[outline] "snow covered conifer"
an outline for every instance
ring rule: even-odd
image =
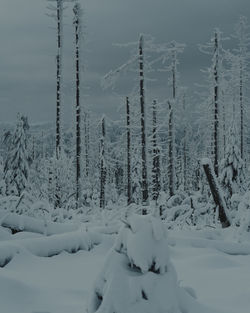
[[[28,182],[29,168],[28,160],[27,143],[26,131],[27,127],[27,123],[25,118],[18,113],[16,128],[11,141],[11,146],[8,157],[6,161],[4,171],[4,175],[6,186],[6,195],[13,194],[20,196],[22,192],[27,186]]]
[[[179,286],[175,269],[169,258],[169,253],[166,228],[160,220],[150,215],[143,216],[134,214],[128,217],[124,222],[124,226],[121,230],[115,243],[108,256],[101,272],[98,276],[93,288],[88,307],[88,313],[149,313],[174,313],[215,312],[206,309],[195,301],[195,292],[190,288],[183,288]]]
[[[241,157],[241,152],[239,147],[237,130],[234,120],[229,131],[228,138],[227,146],[226,148],[225,157],[222,161],[221,166],[221,171],[220,180],[223,187],[226,192],[228,200],[234,193],[244,190],[244,163]]]

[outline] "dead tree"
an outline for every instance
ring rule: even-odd
[[[169,108],[168,127],[168,181],[169,195],[171,198],[174,194],[174,143],[173,124],[173,109],[171,101],[169,99],[168,104]]]
[[[156,100],[153,101],[152,112],[152,116],[153,132],[152,136],[153,154],[153,166],[152,170],[153,182],[153,195],[152,197],[156,204],[159,196],[161,186],[160,185],[160,150],[157,143],[157,111],[156,104],[157,106]]]
[[[219,58],[219,52],[218,33],[216,29],[214,37],[214,54],[213,58],[214,58],[213,62],[213,66],[214,86],[214,129],[213,133],[214,149],[214,170],[217,177],[218,175],[218,165],[219,163],[218,158],[219,150],[218,152],[219,126],[219,119],[218,114],[219,110],[218,105],[219,107],[219,78],[218,74]]]
[[[130,106],[129,99],[130,98],[126,97],[126,122],[127,130],[126,129],[127,136],[127,204],[130,205],[132,200],[132,192],[131,173],[131,142],[130,123]]]
[[[76,207],[77,209],[79,205],[80,193],[80,186],[81,166],[80,168],[81,160],[81,131],[80,126],[81,122],[80,93],[80,49],[81,27],[81,8],[79,3],[75,3],[73,10],[74,16],[74,20],[73,22],[75,30],[75,62],[76,84]]]
[[[46,0],[49,2],[56,2],[55,6],[51,4],[47,7],[52,13],[47,15],[55,19],[57,27],[57,44],[56,67],[56,145],[55,149],[56,159],[59,160],[61,151],[61,142],[62,138],[61,133],[61,101],[62,87],[61,89],[62,83],[62,53],[63,31],[63,6],[64,2],[68,1],[72,2],[69,0]],[[55,207],[60,207],[60,188],[57,175],[55,177],[56,182],[55,203]]]
[[[57,30],[57,44],[56,67],[56,158],[59,159],[59,157],[61,149],[61,93],[62,93],[61,89],[62,81],[61,82],[62,76],[62,47],[63,31],[62,26],[63,28],[63,6],[64,0],[48,0],[46,1],[52,2],[56,2],[56,4],[54,5],[49,4],[48,9],[53,13],[49,14],[47,14],[56,20]]]
[[[105,126],[105,117],[103,116],[101,120],[101,129],[100,148],[100,208],[104,209],[105,207],[105,193],[106,177],[106,173],[105,154],[105,137],[106,133]]]
[[[87,178],[89,175],[90,161],[89,163],[90,143],[90,116],[89,112],[85,112],[84,115],[84,138],[85,156],[85,174]]]
[[[141,147],[142,169],[142,207],[143,205],[142,213],[143,215],[147,214],[147,211],[145,207],[147,206],[149,202],[148,195],[148,190],[147,169],[147,161],[146,156],[147,152],[146,147],[146,137],[145,116],[145,104],[144,83],[144,65],[143,44],[143,37],[141,34],[139,41],[139,65],[140,87],[140,96],[141,118]]]
[[[219,210],[219,219],[223,229],[224,228],[229,227],[231,224],[229,219],[227,215],[226,214],[227,209],[226,204],[226,202],[221,190],[216,176],[210,161],[209,159],[204,159],[203,158],[202,163],[209,185],[214,201]]]

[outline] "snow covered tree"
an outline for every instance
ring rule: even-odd
[[[219,135],[219,116],[218,118],[219,110],[219,68],[218,70],[219,62],[219,43],[218,32],[216,29],[214,36],[214,46],[213,67],[214,87],[214,95],[213,93],[214,99],[214,131],[213,135],[214,139],[214,167],[215,173],[218,177],[219,159],[219,153],[218,149],[219,143],[218,139]]]
[[[223,112],[222,102],[221,104],[223,90],[222,85],[222,80],[224,76],[223,64],[224,52],[222,46],[222,42],[224,39],[220,30],[216,28],[214,32],[213,36],[209,42],[204,45],[200,45],[201,52],[208,54],[212,56],[212,63],[210,67],[205,71],[208,83],[209,88],[208,92],[208,96],[206,100],[206,104],[208,112],[209,112],[208,117],[209,120],[207,125],[211,131],[207,131],[208,136],[207,153],[213,158],[214,170],[217,177],[219,173],[219,162],[221,153],[219,148],[224,146],[220,144],[221,133],[221,122],[223,118],[221,115]]]
[[[75,29],[75,56],[76,90],[76,209],[79,205],[80,195],[81,185],[80,187],[81,165],[81,116],[80,95],[80,78],[81,58],[80,60],[81,52],[81,48],[80,50],[81,45],[82,27],[82,23],[81,19],[82,13],[81,7],[79,3],[76,3],[73,8],[74,18],[73,22]]]
[[[130,98],[126,97],[126,124],[127,142],[127,203],[128,205],[131,204],[132,200],[132,191],[131,172],[131,138],[130,119],[130,104],[129,99]]]
[[[175,112],[178,99],[179,91],[178,85],[179,79],[179,73],[177,67],[179,63],[178,54],[184,52],[185,45],[173,41],[162,48],[165,52],[164,59],[163,58],[164,64],[168,60],[170,60],[170,65],[165,67],[162,71],[167,71],[171,73],[171,76],[169,80],[172,91],[172,99],[167,100],[168,108],[168,167],[168,189],[170,198],[175,194],[175,165],[176,167],[175,160]]]
[[[8,195],[12,194],[20,196],[23,191],[28,185],[29,167],[28,160],[27,143],[27,139],[25,117],[18,114],[17,118],[17,122],[15,131],[11,139],[11,145],[7,159],[5,165],[4,172],[4,176],[6,184],[6,194]]]
[[[69,157],[62,151],[58,160],[56,156],[55,156],[45,162],[44,166],[44,170],[47,180],[47,198],[50,203],[56,208],[64,208],[69,207],[75,209],[75,179],[74,170],[73,157]],[[60,188],[57,187],[60,186]]]
[[[106,202],[105,197],[106,176],[107,172],[105,158],[105,140],[106,134],[105,121],[105,117],[103,116],[101,120],[101,128],[100,147],[100,208],[104,209],[105,207]]]
[[[238,23],[236,24],[235,29],[233,36],[238,41],[238,47],[233,51],[238,57],[238,74],[235,78],[239,81],[235,84],[238,89],[237,95],[238,94],[239,105],[240,111],[240,146],[241,158],[244,160],[245,131],[245,125],[246,103],[246,89],[249,79],[249,74],[247,68],[249,63],[250,53],[248,50],[250,46],[250,38],[249,27],[246,16],[241,16]]]
[[[152,169],[152,181],[153,185],[152,190],[152,197],[156,204],[160,193],[161,186],[160,173],[160,150],[158,145],[157,136],[158,131],[157,118],[157,104],[156,100],[153,101],[152,110],[152,120],[153,124],[152,143],[153,148],[152,155],[153,164]]]
[[[62,55],[63,33],[63,4],[65,0],[48,0],[46,1],[52,2],[56,2],[55,5],[51,4],[48,5],[48,8],[52,13],[48,15],[55,19],[57,26],[57,45],[56,66],[56,157],[59,158],[59,156],[61,149],[61,136],[62,138],[61,131],[61,106],[62,84]]]
[[[141,34],[139,41],[139,65],[140,87],[140,97],[141,117],[140,115],[141,123],[141,152],[142,164],[141,162],[142,168],[142,204],[144,207],[142,210],[142,214],[146,214],[147,212],[145,206],[149,205],[148,192],[148,188],[147,167],[147,160],[146,155],[147,157],[146,138],[146,134],[145,105],[144,84],[144,59],[143,48],[144,42],[143,37]]]
[[[220,181],[226,194],[229,201],[233,194],[240,191],[244,191],[245,180],[244,169],[244,163],[241,157],[241,152],[239,147],[240,147],[238,139],[238,134],[234,120],[230,129],[228,135],[225,158],[221,161],[221,170]]]
[[[177,313],[184,312],[189,313],[198,312],[211,313],[216,311],[205,308],[196,301],[194,289],[187,287],[181,287],[178,282],[176,271],[170,259],[166,228],[160,220],[149,215],[141,216],[133,214],[129,216],[124,222],[124,226],[119,233],[116,242],[107,257],[103,267],[95,282],[93,289],[91,293],[87,310],[88,313],[143,313],[147,312],[160,313]]]

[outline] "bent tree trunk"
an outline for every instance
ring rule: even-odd
[[[219,219],[223,229],[224,228],[229,227],[231,224],[226,214],[226,209],[227,211],[225,200],[223,195],[221,191],[220,190],[218,181],[213,169],[213,168],[209,159],[203,159],[202,162],[203,167],[206,175],[213,198],[214,201],[216,205],[219,209]]]

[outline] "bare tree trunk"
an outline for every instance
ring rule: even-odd
[[[153,102],[153,108],[152,112],[153,116],[152,118],[153,124],[153,133],[152,137],[153,149],[153,167],[152,171],[153,177],[153,200],[157,203],[161,187],[160,184],[160,152],[159,148],[157,144],[157,110],[156,106],[157,104],[155,99]]]
[[[63,4],[63,0],[56,0],[56,8],[57,30],[57,45],[56,68],[56,159],[59,160],[61,151],[61,75],[62,71],[61,67],[62,63],[62,18]],[[55,207],[60,207],[61,203],[60,196],[60,188],[58,178],[58,171],[56,168],[55,182],[56,180],[55,201]]]
[[[214,80],[214,137],[213,135],[214,143],[214,170],[217,177],[218,175],[218,141],[219,135],[218,133],[219,129],[218,108],[219,104],[218,101],[219,93],[219,89],[218,82],[219,84],[218,69],[219,58],[218,43],[218,35],[216,30],[214,40],[214,66],[213,70]]]
[[[85,173],[87,178],[89,175],[89,155],[90,133],[90,126],[89,121],[90,117],[88,112],[85,112],[84,117],[84,128],[85,146]]]
[[[75,4],[74,8],[73,9],[74,14],[75,36],[75,59],[76,81],[76,210],[79,206],[80,194],[80,182],[81,170],[80,166],[81,160],[81,131],[80,126],[81,120],[80,122],[81,117],[80,102],[80,53],[79,55],[80,49],[80,28],[81,28],[79,15],[81,14],[79,4]]]
[[[168,183],[169,191],[169,195],[171,198],[174,194],[174,164],[173,145],[174,145],[173,140],[173,110],[172,106],[171,101],[168,101],[169,109],[168,131],[168,176],[169,181]]]
[[[183,144],[183,183],[184,191],[187,192],[188,190],[188,186],[187,169],[187,129],[186,120],[185,123],[184,127]],[[186,104],[185,93],[183,96],[183,109],[184,115],[186,112]]]
[[[224,197],[224,196],[221,191],[217,179],[209,160],[203,160],[203,167],[208,181],[213,198],[216,205],[219,209],[219,219],[223,228],[229,227],[231,225],[229,220],[226,214],[226,203]]]
[[[243,98],[243,77],[242,79],[243,74],[242,67],[242,62],[240,65],[240,145],[241,157],[243,161],[244,159],[244,117]]]
[[[175,191],[175,177],[174,179],[175,174],[174,153],[174,135],[173,122],[174,124],[173,117],[173,104],[174,106],[176,100],[177,86],[176,78],[177,74],[177,60],[175,43],[173,43],[172,50],[173,48],[172,55],[172,69],[171,67],[172,75],[172,95],[173,99],[172,101],[168,101],[169,109],[168,131],[168,144],[169,142],[168,149],[168,181],[169,195],[170,197],[174,195]]]
[[[62,49],[62,19],[63,1],[61,0],[57,0],[56,14],[57,20],[57,46],[56,67],[57,67],[56,74],[56,158],[59,159],[59,155],[61,150],[61,111],[61,77]]]
[[[141,34],[139,41],[139,64],[140,86],[140,95],[141,117],[141,142],[142,148],[141,146],[142,156],[142,207],[143,205],[142,213],[143,215],[147,214],[146,208],[145,207],[149,204],[148,193],[147,169],[147,164],[146,155],[147,151],[146,148],[146,137],[145,116],[145,105],[144,84],[144,66],[143,45],[143,37]]]
[[[225,158],[226,146],[226,120],[225,103],[224,93],[222,90],[222,123],[223,139],[223,158]]]
[[[132,201],[132,194],[131,173],[131,142],[130,123],[130,106],[129,99],[130,98],[126,97],[126,108],[127,126],[127,204],[130,205]]]
[[[105,119],[106,118],[102,117],[101,124],[101,129],[100,148],[100,208],[104,209],[105,207],[105,193],[106,175],[105,154],[105,132],[106,134],[105,127]]]

